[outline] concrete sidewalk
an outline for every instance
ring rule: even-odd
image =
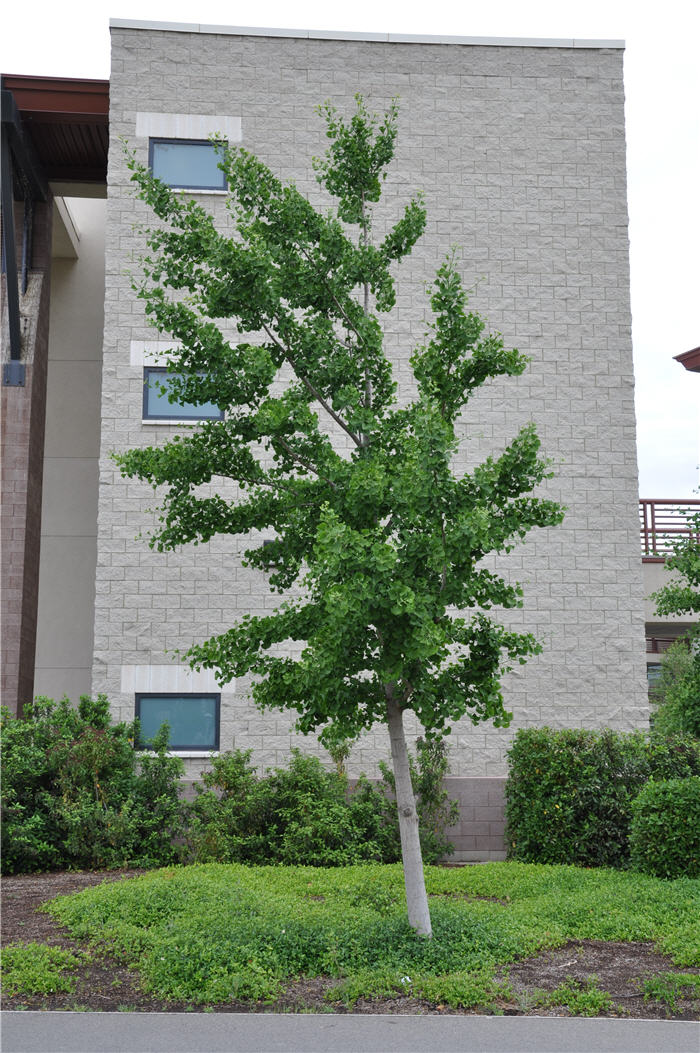
[[[539,1017],[259,1014],[7,1012],[2,1013],[2,1053],[329,1053],[456,1053],[697,1053],[700,1049],[700,1024],[693,1022],[598,1018],[594,1019]]]

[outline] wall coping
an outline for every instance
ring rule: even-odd
[[[302,29],[230,26],[213,24],[183,23],[111,18],[109,22],[110,29],[128,29],[240,36],[247,36],[391,43],[514,47],[616,49],[625,49],[625,41],[620,39],[486,37],[338,31],[306,30]]]

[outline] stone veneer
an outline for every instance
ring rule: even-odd
[[[428,314],[425,287],[452,245],[474,306],[507,341],[529,355],[532,363],[522,378],[492,381],[473,398],[464,420],[460,465],[467,468],[503,448],[522,425],[533,419],[556,474],[542,489],[569,509],[563,526],[533,533],[525,544],[489,565],[524,583],[525,605],[503,619],[540,637],[545,651],[505,679],[505,699],[518,725],[637,728],[647,720],[630,318],[621,46],[544,46],[542,42],[466,43],[340,39],[189,27],[144,27],[113,22],[103,393],[93,691],[107,691],[118,718],[133,718],[134,693],[123,689],[123,669],[167,665],[171,651],[224,630],[245,612],[262,613],[276,606],[262,575],[240,567],[244,538],[223,538],[175,553],[156,554],[135,536],[153,524],[154,495],[144,484],[120,479],[109,452],[164,441],[175,428],[141,423],[142,359],[132,351],[164,339],[150,330],[128,279],[143,243],[137,227],[150,216],[130,190],[121,138],[146,162],[149,141],[137,133],[138,114],[224,115],[241,120],[241,143],[319,204],[323,202],[309,159],[325,150],[324,127],[314,108],[326,98],[347,114],[358,91],[380,112],[395,95],[400,101],[398,148],[376,219],[377,235],[398,217],[411,192],[423,190],[428,213],[427,234],[397,273],[397,309],[386,318],[386,345],[395,362],[400,399],[411,394],[409,352],[424,336]],[[461,721],[449,738],[452,777],[464,782],[465,807],[457,838],[463,858],[503,851],[498,799],[511,732]],[[295,734],[288,714],[260,714],[248,701],[245,681],[222,692],[221,747],[252,747],[257,764],[283,764],[292,745],[316,752],[318,745]],[[389,753],[383,728],[364,737],[351,754],[349,772],[375,774],[378,760]],[[222,195],[199,194],[200,199],[224,222],[226,214]],[[191,777],[204,763],[189,761]]]

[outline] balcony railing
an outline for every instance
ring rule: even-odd
[[[700,499],[671,500],[661,499],[642,499],[639,504],[640,510],[640,526],[642,553],[643,558],[662,560],[672,552],[674,543],[683,538],[691,537],[700,541],[700,521],[695,519],[700,513]]]

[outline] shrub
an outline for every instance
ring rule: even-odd
[[[202,774],[204,789],[196,787],[198,796],[191,808],[190,839],[196,861],[326,865],[343,865],[380,858],[380,851],[372,836],[376,831],[373,811],[364,795],[348,797],[348,780],[337,772],[327,772],[317,758],[305,756],[295,749],[288,769],[278,768],[260,778],[250,764],[251,751],[239,750],[213,758],[212,771]]]
[[[401,858],[396,803],[387,796],[393,789],[393,776],[384,768],[385,788],[378,787],[362,776],[352,791],[344,773],[325,770],[318,759],[293,750],[290,765],[259,777],[250,763],[251,751],[238,750],[213,759],[211,771],[203,774],[195,802],[191,805],[189,838],[192,852],[197,862],[235,862],[239,863],[332,866],[371,862],[394,862]],[[440,784],[447,767],[443,746],[427,748],[419,744],[418,760],[413,762],[412,771],[421,821],[421,837],[426,861],[433,861],[452,849],[443,832],[446,824],[456,821],[457,802],[449,802]]]
[[[661,663],[661,678],[654,692],[656,707],[652,715],[654,734],[663,735],[681,734],[700,738],[700,655],[697,651],[700,641],[697,630],[688,637],[682,638],[675,643],[664,653]]]
[[[93,868],[132,865],[152,866],[176,861],[178,853],[172,841],[181,831],[181,808],[177,789],[183,762],[167,755],[167,732],[161,733],[152,755],[137,755],[133,749],[135,724],[111,724],[108,700],[102,694],[94,700],[84,696],[75,710],[67,700],[37,699],[20,719],[2,711],[2,868],[4,873],[37,871],[61,868]]]
[[[597,732],[577,729],[558,731],[546,728],[519,730],[509,753],[509,774],[506,787],[507,840],[510,858],[531,862],[623,867],[629,864],[628,839],[632,802],[648,779],[682,778],[700,773],[700,749],[698,743],[678,737],[667,740],[638,733]]]
[[[650,781],[641,791],[632,804],[632,818],[630,828],[631,864],[636,869],[660,878],[700,877],[700,777],[694,776],[689,778],[671,779],[658,782]]]

